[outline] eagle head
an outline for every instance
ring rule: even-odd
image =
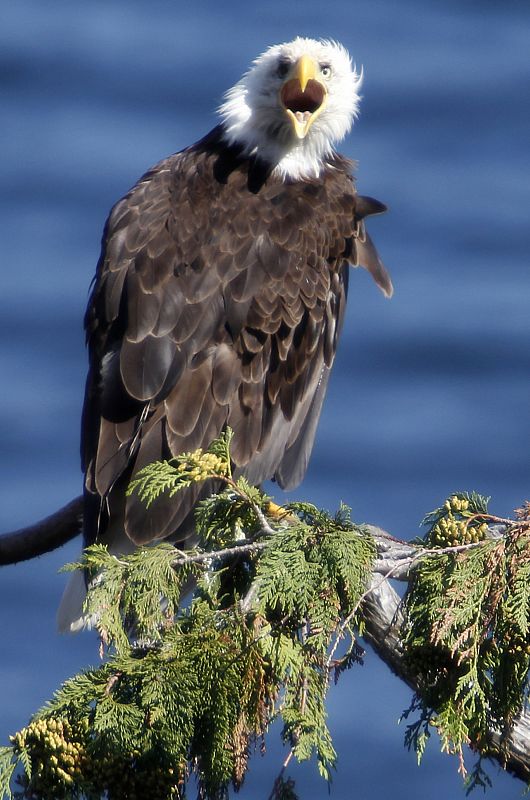
[[[237,84],[228,91],[219,110],[223,120],[224,136],[228,143],[239,145],[247,155],[255,155],[271,164],[280,175],[296,179],[318,177],[327,159],[332,155],[334,147],[349,131],[357,114],[360,97],[359,93],[362,77],[352,65],[348,52],[339,43],[298,37],[291,42],[273,46],[259,56]]]

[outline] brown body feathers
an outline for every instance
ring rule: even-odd
[[[105,533],[115,522],[135,544],[172,536],[177,540],[186,537],[200,488],[193,486],[170,499],[162,495],[147,512],[136,496],[124,497],[126,484],[145,464],[208,445],[228,424],[233,430],[232,457],[236,471],[255,484],[274,477],[285,488],[296,486],[304,477],[343,320],[350,264],[366,266],[384,291],[391,293],[391,283],[364,229],[363,217],[385,210],[381,203],[357,195],[348,162],[336,155],[318,180],[285,181],[270,174],[266,164],[241,157],[236,149],[224,145],[218,128],[196,145],[165,160],[149,171],[113,209],[107,222],[97,274],[86,317],[90,362],[83,417],[82,459],[86,477],[86,541],[105,540]]]

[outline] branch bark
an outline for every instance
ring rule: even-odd
[[[83,519],[83,497],[79,496],[53,514],[28,527],[0,535],[0,566],[12,564],[31,559],[57,548],[79,535],[82,529]]]
[[[378,553],[374,568],[370,590],[363,602],[363,613],[366,627],[364,637],[381,659],[415,692],[419,689],[412,674],[407,670],[400,641],[400,627],[403,621],[399,596],[390,583],[390,579],[407,581],[412,565],[428,551],[397,539],[378,527],[366,525],[366,529],[374,538]],[[79,496],[53,514],[31,526],[0,536],[0,565],[11,564],[41,555],[58,547],[75,537],[81,532],[83,517],[83,498]],[[509,732],[490,731],[490,758],[497,761],[501,767],[525,782],[530,781],[530,712],[524,711]],[[492,535],[499,535],[502,529],[497,526],[490,528]]]

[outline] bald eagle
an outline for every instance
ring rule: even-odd
[[[143,466],[209,445],[228,425],[234,430],[231,453],[235,473],[255,484],[274,478],[283,489],[297,486],[305,474],[344,316],[350,265],[366,267],[387,297],[392,293],[392,283],[364,227],[364,217],[385,211],[385,205],[356,193],[351,164],[333,148],[349,131],[358,110],[361,79],[344,48],[335,42],[298,38],[266,50],[224,98],[218,125],[200,141],[158,163],[113,207],[104,230],[101,253],[85,320],[90,365],[82,421],[82,461],[85,477],[84,537],[87,545],[99,540],[119,553],[158,540],[186,541],[193,527],[193,510],[198,500],[217,487],[194,485],[171,498],[162,495],[147,511],[136,495],[125,497],[126,486]],[[82,617],[79,587],[68,587],[59,614],[59,627],[75,631]]]

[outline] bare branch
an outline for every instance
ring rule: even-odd
[[[232,547],[223,549],[216,551],[208,551],[180,556],[171,562],[173,567],[183,566],[192,563],[200,563],[209,562],[218,559],[225,559],[233,555],[238,555],[246,553],[255,552],[265,549],[267,542],[246,542],[243,540],[241,544],[237,544]]]
[[[83,497],[79,496],[53,514],[28,527],[0,535],[0,565],[7,565],[34,558],[57,548],[74,538],[81,533],[83,521]]]

